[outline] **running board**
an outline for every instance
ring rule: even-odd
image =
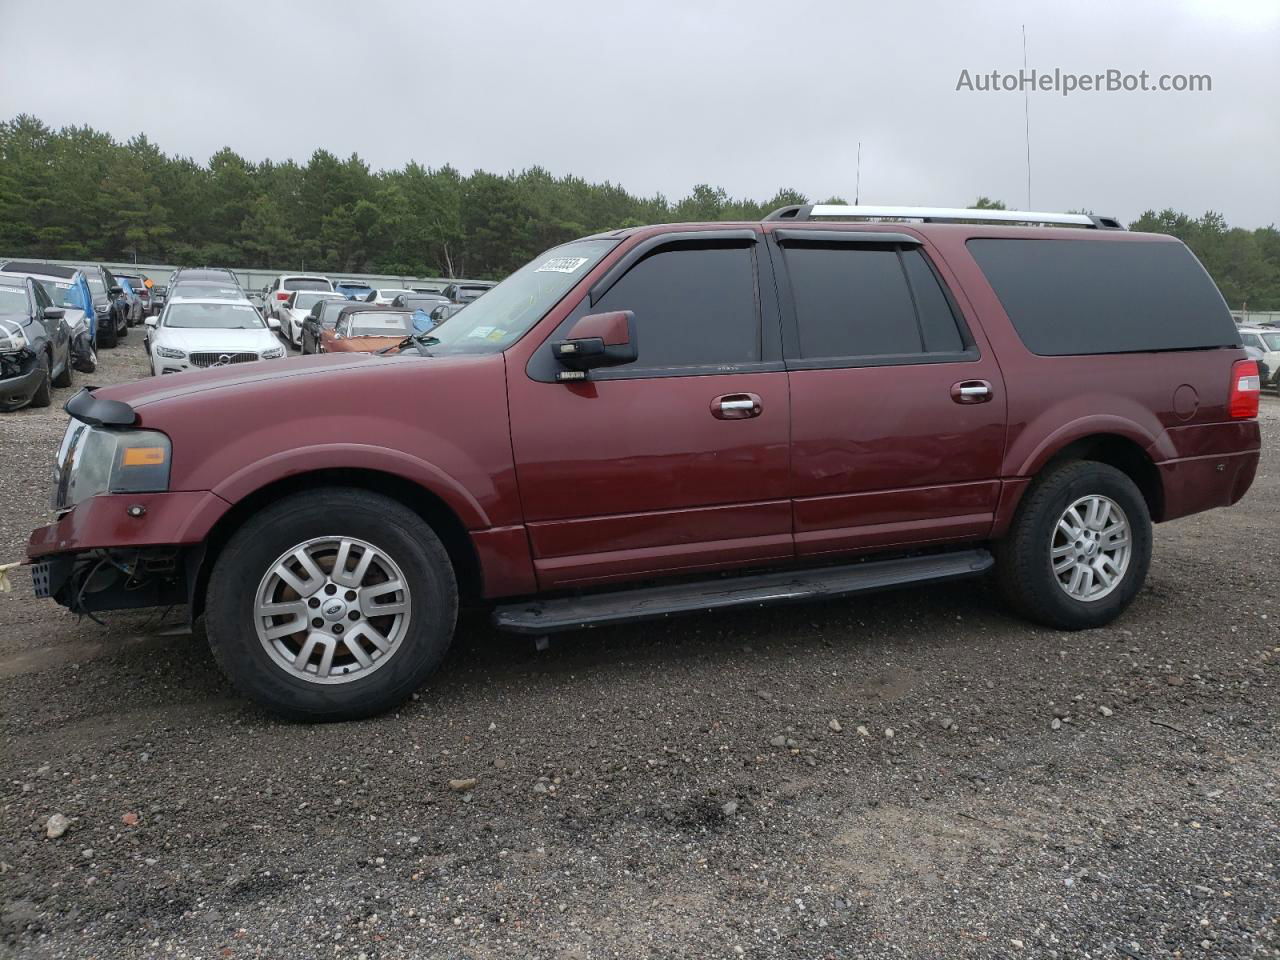
[[[735,607],[812,601],[913,585],[979,576],[995,564],[989,551],[976,549],[948,553],[859,563],[802,571],[789,571],[617,591],[503,605],[495,608],[492,619],[498,628],[522,634],[540,634],[667,617],[673,615]]]

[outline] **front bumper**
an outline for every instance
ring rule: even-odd
[[[42,384],[45,374],[34,353],[25,350],[15,354],[7,354],[0,358],[0,411],[15,410],[27,405],[36,391]]]
[[[33,530],[27,547],[37,597],[50,598],[78,613],[190,603],[210,529],[231,505],[213,493],[199,491],[143,494],[104,494],[89,498],[48,525]],[[130,516],[129,507],[142,507],[141,516]]]
[[[203,541],[215,523],[231,506],[227,501],[208,491],[181,491],[164,493],[102,494],[89,498],[58,518],[54,523],[34,529],[29,538],[26,555],[33,561],[59,554],[83,553],[91,550],[193,545]],[[131,506],[142,506],[141,516],[131,516],[128,511]]]

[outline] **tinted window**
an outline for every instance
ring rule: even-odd
[[[965,346],[959,330],[954,312],[937,276],[922,252],[915,250],[902,250],[902,260],[915,301],[926,352],[960,352]]]
[[[346,322],[348,335],[352,337],[371,336],[406,336],[410,331],[410,320],[409,315],[379,312],[356,314],[349,316]]]
[[[896,249],[850,244],[824,246],[787,244],[784,254],[794,295],[801,358],[823,358],[922,353],[924,347],[904,269]]]
[[[283,289],[288,291],[305,290],[317,290],[330,291],[331,287],[327,280],[316,278],[289,278],[284,280],[283,285]]]
[[[1240,335],[1242,343],[1245,347],[1253,347],[1259,349],[1265,349],[1261,338],[1258,334],[1244,333]]]
[[[753,253],[748,247],[697,248],[668,246],[645,258],[625,274],[590,310],[593,314],[625,309],[635,312],[639,356],[635,367],[670,367],[751,362],[761,360],[760,325],[756,304]]]
[[[1240,342],[1235,325],[1217,288],[1189,250],[1182,243],[1155,241],[1058,240],[981,238],[968,241],[968,248],[986,275],[1026,347],[1038,355],[1075,355],[1233,346]]]

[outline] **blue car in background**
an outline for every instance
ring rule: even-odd
[[[349,300],[363,300],[373,291],[372,287],[362,281],[346,280],[335,281],[334,290]]]

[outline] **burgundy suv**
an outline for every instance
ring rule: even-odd
[[[183,603],[202,616],[218,663],[248,696],[279,711],[317,720],[378,712],[407,698],[446,653],[460,601],[491,603],[498,626],[531,634],[730,606],[837,596],[993,572],[1013,607],[1038,622],[1062,629],[1092,628],[1115,619],[1141,589],[1150,562],[1153,524],[1239,501],[1253,480],[1259,456],[1258,379],[1216,286],[1184,244],[1166,236],[1130,233],[1102,218],[1003,211],[785,207],[761,223],[661,225],[601,233],[548,251],[397,355],[323,355],[152,379],[77,394],[56,466],[56,522],[33,532],[28,545],[38,592],[80,612]]]

